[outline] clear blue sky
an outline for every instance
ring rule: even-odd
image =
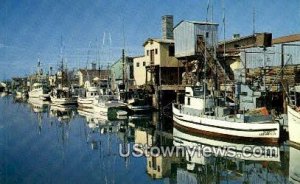
[[[174,14],[174,25],[181,20],[205,20],[207,4],[207,0],[123,0],[39,0],[0,0],[0,79],[32,73],[39,57],[45,69],[50,65],[56,67],[60,57],[60,49],[63,44],[63,54],[69,67],[85,66],[93,60],[100,61],[103,66],[109,60],[114,60],[121,57],[121,50],[124,46],[124,37],[127,54],[133,56],[142,54],[142,44],[148,37],[161,37],[161,15]],[[255,7],[256,17],[256,32],[272,32],[274,37],[292,34],[300,33],[300,0],[224,0],[226,16],[226,38],[230,38],[233,33],[240,33],[242,36],[252,34],[253,7]],[[213,7],[214,22],[219,23],[219,40],[223,40],[222,31],[222,0],[210,0]],[[61,45],[61,36],[64,40]],[[111,47],[109,36],[111,34]]]

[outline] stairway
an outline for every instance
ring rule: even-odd
[[[221,79],[225,82],[226,80],[226,83],[230,83],[232,82],[229,76],[226,72],[222,65],[221,64],[218,60],[214,60],[214,58],[210,51],[206,48],[205,47],[204,43],[203,41],[200,45],[199,43],[199,47],[201,51],[201,55],[204,59],[205,57],[205,53],[206,51],[207,63],[209,67],[210,67],[214,74],[218,76],[219,79]],[[215,69],[216,66],[216,71]]]

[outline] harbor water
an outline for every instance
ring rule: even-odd
[[[121,118],[99,117],[87,110],[78,109],[74,107],[56,107],[41,101],[27,101],[17,100],[10,95],[0,97],[0,184],[21,183],[147,183],[286,183],[299,183],[300,167],[299,161],[300,157],[300,150],[289,146],[284,142],[278,145],[271,145],[274,153],[267,156],[243,155],[236,156],[235,154],[242,151],[243,143],[234,143],[193,135],[173,127],[172,120],[167,116],[163,117],[163,113],[155,112],[148,114],[131,115]],[[151,150],[151,147],[170,148],[184,146],[196,146],[201,144],[209,148],[215,148],[227,145],[236,146],[231,155],[214,154],[206,155],[202,152],[194,155],[183,150],[176,155],[142,154],[138,152]],[[146,150],[140,147],[132,148],[137,145],[149,146]],[[270,145],[258,145],[264,148]],[[161,150],[153,151],[157,153]]]

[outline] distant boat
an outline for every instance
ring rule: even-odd
[[[99,114],[108,116],[110,110],[119,109],[126,107],[126,104],[123,103],[118,100],[117,96],[113,95],[101,95],[95,99],[93,103],[93,108],[95,113],[99,113]]]
[[[32,98],[38,98],[44,100],[48,99],[50,97],[49,92],[49,90],[46,85],[45,85],[41,83],[37,82],[32,85],[31,89],[28,94],[29,97]]]
[[[67,87],[63,87],[65,88],[60,88],[54,89],[50,96],[51,100],[52,103],[58,105],[73,105],[77,104],[77,97],[73,97],[71,92],[69,88]]]
[[[146,91],[141,90],[137,90],[132,93],[130,98],[127,100],[128,108],[129,109],[135,112],[140,111],[148,111],[152,110],[152,105],[151,107],[150,101],[148,95],[144,92]]]
[[[194,86],[192,87],[186,87],[185,94],[184,104],[180,104],[174,103],[172,108],[173,112],[173,119],[175,123],[174,126],[185,130],[191,132],[199,134],[206,134],[215,137],[221,137],[240,140],[268,142],[273,143],[277,143],[279,139],[279,133],[280,127],[278,122],[273,122],[271,117],[265,108],[257,109],[257,114],[230,114],[228,107],[216,107],[214,104],[214,98],[210,95],[205,95],[209,92],[204,92],[204,86]]]
[[[81,97],[82,96],[79,96],[77,102],[78,100],[78,105],[81,107],[85,108],[85,107],[89,108],[93,108],[93,102],[95,99],[95,98],[99,96],[99,91],[98,87],[88,87],[86,90],[85,95]]]

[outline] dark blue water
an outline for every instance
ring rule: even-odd
[[[53,109],[48,105],[30,104],[26,102],[16,102],[12,96],[5,96],[0,99],[0,183],[110,183],[269,183],[288,183],[295,180],[291,179],[291,175],[297,175],[300,168],[296,166],[290,167],[291,162],[300,162],[300,151],[296,149],[294,159],[290,161],[290,148],[280,144],[280,156],[277,160],[261,159],[257,161],[232,158],[211,157],[200,160],[186,157],[142,157],[136,158],[132,156],[124,158],[119,155],[119,145],[126,147],[127,144],[140,143],[152,145],[173,145],[173,139],[154,130],[162,126],[155,124],[156,118],[151,115],[147,118],[106,121],[98,123],[93,123],[93,118],[80,115],[76,109],[70,109],[65,112]],[[187,138],[188,135],[179,133]],[[168,134],[173,132],[171,131],[167,130]]]

